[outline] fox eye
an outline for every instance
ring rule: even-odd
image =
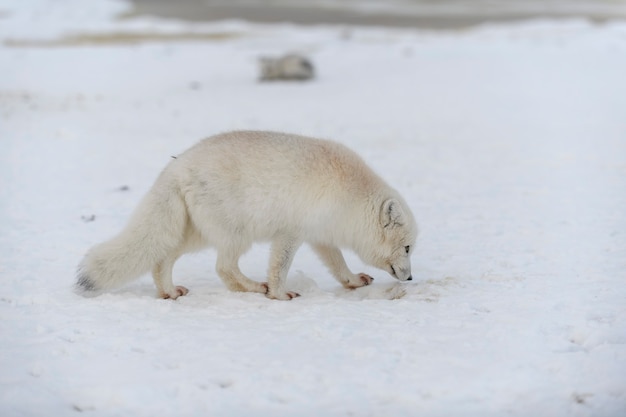
[[[406,246],[404,247],[406,254],[408,254],[410,250],[410,246]]]

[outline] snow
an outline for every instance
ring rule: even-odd
[[[580,20],[555,22],[541,20],[447,32],[322,26],[256,25],[240,22],[194,24],[148,19],[120,20],[113,17],[124,10],[123,3],[42,0],[23,2],[1,1],[0,8],[0,274],[4,286],[0,298],[0,416],[92,414],[111,416],[195,415],[400,416],[615,416],[626,415],[626,92],[626,24],[616,21],[597,26]],[[400,283],[348,255],[350,268],[376,277],[373,286],[353,291],[341,289],[307,247],[297,253],[287,284],[303,296],[290,302],[271,301],[260,295],[228,292],[214,271],[215,253],[209,250],[182,258],[174,269],[176,283],[190,288],[190,294],[175,301],[157,299],[149,276],[114,292],[87,299],[73,293],[74,269],[88,248],[119,231],[168,159],[209,134],[241,128],[279,130],[335,139],[351,147],[404,195],[417,217],[421,230],[413,260],[413,283]],[[308,83],[257,83],[257,57],[295,50],[309,54],[317,67],[318,79]],[[145,35],[141,43],[115,42],[115,35],[96,45],[67,43],[68,34],[132,32]],[[264,280],[268,246],[259,244],[242,259],[242,270],[254,279]],[[186,39],[190,33],[226,35],[202,40]],[[182,34],[177,41],[156,37],[158,33]]]

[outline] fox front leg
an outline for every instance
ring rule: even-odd
[[[350,271],[346,264],[343,256],[338,247],[318,244],[312,246],[314,250],[328,268],[332,274],[345,288],[352,289],[358,288],[363,286],[370,285],[373,281],[372,277],[363,273],[355,274]]]
[[[289,237],[282,237],[272,242],[270,253],[270,262],[268,274],[268,289],[266,296],[271,299],[286,300],[290,300],[301,295],[298,292],[286,291],[285,286],[287,274],[293,260],[295,253],[301,244],[299,240]]]

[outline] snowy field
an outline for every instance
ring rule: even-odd
[[[0,416],[219,416],[624,416],[626,405],[626,22],[595,25],[582,21],[536,21],[447,32],[255,24],[240,22],[195,25],[151,19],[115,20],[126,5],[107,1],[0,1],[0,323]],[[214,270],[215,252],[209,250],[182,258],[175,268],[175,283],[189,287],[190,294],[175,301],[158,299],[149,275],[113,293],[87,299],[72,292],[76,265],[89,247],[120,231],[136,204],[171,157],[206,136],[233,129],[273,129],[335,139],[355,149],[385,179],[402,192],[417,217],[421,231],[412,261],[414,281],[401,284],[350,255],[348,263],[355,272],[367,272],[377,279],[371,287],[350,291],[341,289],[308,247],[298,251],[287,284],[303,296],[288,303],[227,291]],[[257,83],[257,57],[299,50],[309,55],[319,71],[316,80],[305,83]],[[241,269],[254,279],[264,280],[268,247],[259,244],[244,257]]]

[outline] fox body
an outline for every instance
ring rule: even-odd
[[[238,131],[213,136],[198,143],[171,161],[161,173],[152,187],[136,209],[126,227],[116,237],[90,248],[78,268],[77,287],[86,293],[112,289],[151,271],[159,296],[174,299],[187,293],[187,289],[173,284],[172,271],[175,261],[183,254],[210,246],[217,250],[216,271],[228,288],[234,291],[252,291],[266,294],[269,298],[287,300],[299,295],[286,290],[285,280],[296,251],[302,243],[309,243],[337,280],[348,289],[371,284],[372,278],[365,274],[353,274],[347,266],[339,248],[350,248],[366,263],[384,270],[401,281],[411,280],[410,256],[416,240],[417,229],[412,213],[400,195],[369,168],[355,153],[335,142],[276,132]],[[238,260],[254,242],[271,241],[270,259],[266,283],[256,282],[243,275],[238,266]]]

